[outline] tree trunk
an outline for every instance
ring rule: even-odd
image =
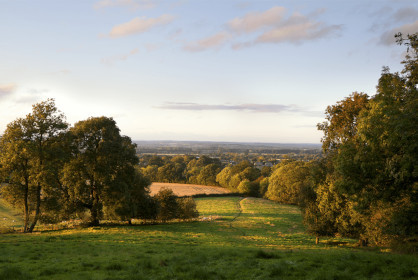
[[[315,244],[318,245],[319,243],[319,239],[320,241],[319,236],[316,236],[316,239]]]
[[[91,220],[90,225],[93,226],[98,226],[99,224],[100,209],[99,208],[99,198],[95,190],[92,193],[93,198],[92,207],[90,210],[91,212]]]
[[[33,232],[34,229],[39,218],[40,213],[41,197],[41,186],[39,182],[38,184],[36,194],[36,205],[35,216],[33,221],[28,231],[29,232]]]
[[[33,232],[34,229],[39,218],[40,213],[41,197],[41,185],[38,181],[37,185],[36,196],[36,206],[34,219],[28,231],[29,232]],[[41,172],[43,164],[43,149],[42,145],[43,139],[42,134],[41,137],[39,139],[39,151],[38,149],[39,155],[39,163],[38,172]]]
[[[367,247],[368,243],[368,240],[366,239],[360,239],[359,241],[359,245],[362,247]]]
[[[24,232],[26,232],[28,231],[29,223],[29,213],[28,200],[29,186],[28,179],[29,178],[25,177],[25,184],[24,201]]]

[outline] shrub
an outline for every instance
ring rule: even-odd
[[[185,220],[190,219],[196,218],[200,215],[199,214],[196,208],[196,204],[193,198],[189,197],[185,198],[178,198],[177,201],[179,208],[177,214],[177,218]]]
[[[179,207],[176,196],[172,190],[168,188],[161,188],[159,192],[155,195],[155,199],[157,200],[158,204],[158,210],[157,219],[162,221],[165,222],[169,220],[177,218],[177,214]]]

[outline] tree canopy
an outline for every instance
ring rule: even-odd
[[[417,129],[418,125],[417,52],[418,48],[417,33],[404,37],[400,34],[396,35],[399,43],[407,45],[408,53],[403,63],[404,67],[401,73],[393,73],[385,66],[378,82],[376,95],[369,98],[366,94],[355,93],[333,106],[329,106],[326,111],[326,121],[317,127],[324,132],[323,149],[326,154],[326,179],[315,188],[315,195],[305,209],[305,219],[307,226],[317,233],[337,233],[347,236],[356,236],[366,243],[387,244],[395,242],[405,242],[418,235],[417,221],[418,203],[418,140]]]
[[[54,99],[49,99],[46,101],[35,104],[32,108],[32,112],[24,118],[19,118],[8,125],[0,141],[0,165],[2,177],[8,177],[8,184],[2,190],[2,195],[15,205],[23,208],[24,216],[24,231],[32,232],[41,215],[41,203],[49,198],[46,190],[57,189],[56,174],[56,167],[63,158],[61,153],[56,153],[56,147],[63,134],[66,133],[68,125],[65,121],[65,116],[56,109]]]

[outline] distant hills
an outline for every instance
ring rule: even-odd
[[[259,153],[276,154],[299,153],[314,153],[312,154],[320,153],[321,149],[321,144],[303,143],[267,143],[245,142],[222,142],[200,141],[184,141],[162,140],[150,141],[138,140],[133,142],[137,144],[137,152],[143,154],[151,153],[152,154],[213,154],[230,152],[237,153]]]

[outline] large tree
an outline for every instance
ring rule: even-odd
[[[327,121],[317,126],[324,131],[323,149],[326,154],[327,171],[326,182],[316,189],[316,200],[317,212],[310,221],[317,220],[321,215],[326,217],[326,221],[333,220],[335,229],[342,235],[358,236],[362,241],[370,240],[374,243],[389,243],[395,240],[405,240],[418,235],[417,221],[418,200],[417,196],[418,160],[418,148],[417,129],[418,125],[417,54],[417,33],[404,39],[398,34],[399,43],[405,43],[409,46],[407,58],[402,62],[406,68],[400,73],[392,73],[385,67],[379,80],[376,95],[368,99],[366,95],[356,93],[333,106],[327,107]]]
[[[65,121],[64,115],[57,110],[53,98],[33,105],[32,112],[24,118],[20,118],[9,124],[6,129],[1,141],[1,164],[2,174],[9,177],[9,184],[2,191],[3,196],[15,204],[23,207],[24,217],[24,232],[32,232],[38,221],[41,215],[41,207],[42,201],[48,198],[45,188],[53,188],[55,185],[53,179],[56,165],[61,156],[54,153],[56,144],[62,136],[66,132],[68,125]],[[32,221],[29,226],[31,215],[32,213]],[[54,192],[50,192],[49,195],[54,195]]]
[[[135,146],[128,137],[120,135],[120,131],[115,122],[112,118],[104,117],[92,117],[88,119],[77,123],[70,130],[70,134],[72,138],[74,157],[64,166],[64,183],[71,186],[69,192],[72,200],[78,207],[79,211],[83,211],[87,208],[90,213],[90,225],[97,225],[103,214],[103,206],[114,206],[116,198],[125,198],[127,197],[119,194],[122,193],[129,195],[129,192],[122,189],[126,187],[136,187],[138,181],[134,178],[128,178],[125,176],[136,176],[136,173],[126,169],[131,169],[139,162],[135,152]],[[139,187],[144,188],[141,183]]]

